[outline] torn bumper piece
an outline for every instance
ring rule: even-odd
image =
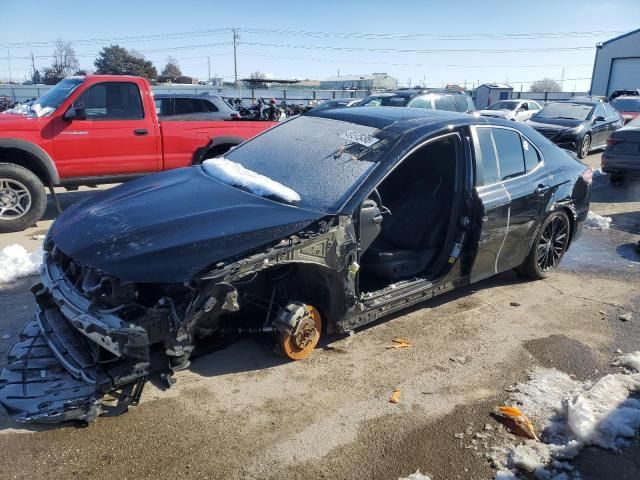
[[[56,423],[67,421],[93,421],[100,415],[115,415],[127,411],[128,406],[137,404],[148,375],[147,362],[115,361],[108,370],[97,364],[95,352],[91,351],[91,343],[65,319],[57,308],[40,306],[33,320],[27,323],[7,355],[7,364],[0,374],[0,411],[5,411],[14,421],[23,422]],[[118,402],[111,405],[103,404],[103,398],[107,394]]]
[[[103,394],[95,384],[75,377],[65,368],[49,345],[38,321],[34,320],[27,323],[7,356],[7,363],[0,375],[0,408],[16,421],[27,422],[56,423],[71,420],[92,421],[100,414]],[[69,352],[57,352],[65,355]],[[90,375],[90,369],[85,376]]]

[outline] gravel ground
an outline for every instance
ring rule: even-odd
[[[190,369],[176,375],[178,383],[168,391],[151,384],[145,391],[141,404],[120,417],[103,418],[83,429],[68,427],[28,430],[0,420],[0,449],[3,453],[2,478],[105,478],[174,478],[179,477],[245,479],[395,479],[419,469],[436,480],[489,479],[495,474],[482,449],[466,448],[467,442],[455,437],[458,432],[476,431],[491,420],[492,409],[509,397],[504,388],[526,378],[527,370],[536,365],[556,368],[582,379],[595,379],[610,371],[615,350],[640,350],[640,259],[631,246],[640,239],[640,199],[634,183],[618,189],[609,186],[606,177],[596,177],[592,210],[614,218],[610,232],[588,231],[569,252],[562,270],[545,281],[524,282],[510,272],[429,302],[349,336],[331,338],[307,360],[289,364],[273,354],[267,344],[249,338],[194,361]],[[640,478],[639,447],[635,445],[616,455],[598,450],[586,450],[575,462],[584,479]],[[34,307],[28,288],[33,278],[0,287],[0,354],[10,346],[19,327],[30,318]],[[50,219],[24,233],[0,235],[0,247],[17,242],[32,250],[39,243],[31,237],[47,230]],[[393,337],[408,337],[413,347],[399,350],[386,350]],[[65,206],[92,193],[88,191],[61,194]],[[394,388],[401,388],[400,404],[387,402]],[[621,322],[617,317],[628,310],[634,313],[631,321]],[[587,161],[597,167],[600,155],[592,155]]]

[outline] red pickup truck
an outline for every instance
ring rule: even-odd
[[[19,231],[37,222],[44,213],[47,199],[45,187],[63,186],[71,190],[79,186],[121,182],[143,175],[199,163],[204,159],[218,155],[272,126],[274,122],[234,120],[202,120],[174,117],[159,122],[153,95],[145,79],[130,76],[91,75],[82,77],[74,77],[63,80],[28,107],[0,114],[0,232]]]

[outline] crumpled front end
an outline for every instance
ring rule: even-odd
[[[121,413],[137,403],[148,376],[157,372],[169,374],[187,366],[192,347],[189,335],[179,333],[178,317],[187,307],[176,303],[168,295],[174,286],[149,287],[150,291],[140,290],[137,285],[120,282],[116,279],[76,263],[50,243],[46,248],[45,259],[41,272],[42,282],[31,288],[37,304],[36,317],[26,325],[7,355],[7,363],[0,376],[0,408],[16,421],[54,423],[70,420],[91,421],[100,415]],[[189,299],[188,288],[181,292],[180,299]],[[105,394],[110,402],[103,401]]]

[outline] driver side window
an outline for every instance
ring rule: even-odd
[[[86,112],[86,120],[127,120],[140,119],[144,118],[144,112],[138,87],[135,84],[127,82],[105,82],[94,85],[84,92],[73,104],[73,108],[84,108]]]
[[[601,105],[603,104],[600,104],[596,106],[593,116],[593,119],[595,119],[599,117],[606,117],[604,109],[605,108]]]

